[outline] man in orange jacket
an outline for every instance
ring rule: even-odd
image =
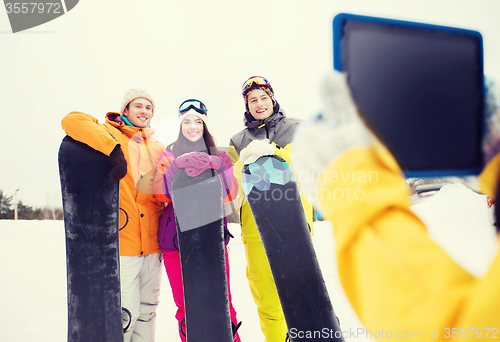
[[[93,116],[79,112],[71,112],[62,119],[62,127],[69,136],[109,156],[109,160],[113,167],[109,177],[114,181],[120,181],[119,202],[120,209],[119,226],[121,295],[122,307],[131,312],[131,323],[124,335],[124,341],[154,341],[156,312],[159,301],[161,274],[161,255],[157,235],[160,214],[163,210],[162,203],[155,198],[153,191],[153,184],[158,160],[165,149],[164,145],[152,137],[154,130],[148,127],[154,113],[155,105],[153,99],[146,91],[139,89],[130,89],[125,95],[121,105],[120,113],[110,112],[106,114],[106,123],[100,124]],[[128,324],[128,316],[123,326]]]

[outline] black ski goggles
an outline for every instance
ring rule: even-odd
[[[206,116],[207,110],[207,109],[205,105],[200,101],[195,99],[191,99],[184,101],[179,107],[179,114],[183,114],[187,112],[191,109],[192,109],[201,114],[205,114]]]

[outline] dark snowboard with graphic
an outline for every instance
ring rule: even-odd
[[[316,341],[317,339],[307,337],[307,332],[321,332],[322,341],[343,341],[342,333],[330,300],[314,249],[307,222],[295,178],[288,164],[282,158],[273,155],[260,157],[253,163],[244,166],[242,173],[242,185],[259,232],[270,266],[283,310],[291,341]]]
[[[183,168],[175,174],[172,185],[172,198],[176,219],[182,271],[186,317],[187,342],[233,342],[229,305],[225,257],[223,209],[223,197],[221,181],[217,173],[209,168],[196,177],[189,177]]]
[[[61,144],[58,157],[63,204],[66,239],[68,321],[68,342],[123,342],[121,307],[118,232],[119,196],[119,183],[110,181],[109,176],[111,166],[106,155],[66,136]]]

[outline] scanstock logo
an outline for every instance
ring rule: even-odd
[[[59,17],[65,14],[76,6],[79,0],[51,0],[47,1],[17,0],[4,0],[5,6],[13,33],[29,29],[43,24]]]

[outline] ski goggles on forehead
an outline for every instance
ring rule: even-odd
[[[270,83],[269,82],[266,78],[259,76],[254,76],[245,81],[242,87],[242,94],[244,94],[250,89],[255,86],[265,86],[270,87]]]
[[[191,99],[184,101],[179,107],[179,114],[183,114],[187,112],[192,109],[201,114],[205,114],[207,113],[207,109],[205,105],[200,101],[195,99]]]

